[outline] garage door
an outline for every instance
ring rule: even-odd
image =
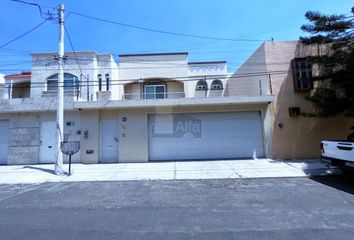
[[[149,115],[149,157],[150,161],[177,160],[219,159],[264,157],[262,134],[261,119],[260,112],[253,111],[250,112],[203,113],[179,114],[171,114]]]
[[[0,120],[0,164],[7,164],[8,146],[8,134],[9,122],[6,120]]]

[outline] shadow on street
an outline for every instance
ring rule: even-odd
[[[311,177],[309,178],[317,182],[328,186],[354,195],[354,174],[353,176],[343,175],[340,175],[336,176],[317,176]]]
[[[43,168],[31,166],[25,166],[22,168],[28,169],[32,169],[41,171],[46,172],[51,174],[55,174],[55,171],[53,170]]]

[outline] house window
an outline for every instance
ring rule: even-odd
[[[105,74],[106,84],[106,91],[109,91],[110,87],[110,81],[109,74]]]
[[[78,87],[78,79],[75,75],[68,73],[64,73],[64,90],[76,90]],[[57,91],[58,83],[58,74],[55,74],[47,78],[47,90],[50,91]]]
[[[98,85],[99,91],[102,91],[102,75],[100,74],[98,74]]]
[[[306,58],[296,58],[292,60],[292,66],[293,76],[294,90],[297,91],[309,91],[313,89],[312,72],[312,66],[308,61]]]
[[[216,90],[223,89],[223,85],[221,81],[217,79],[215,80],[213,80],[211,86],[211,90]]]
[[[145,99],[161,99],[166,98],[166,86],[162,84],[151,84],[149,85],[145,85]]]
[[[204,80],[200,80],[197,82],[196,89],[197,90],[206,90],[207,88],[207,82]]]

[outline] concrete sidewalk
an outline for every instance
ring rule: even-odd
[[[132,163],[102,164],[72,164],[72,176],[58,176],[54,175],[54,164],[38,165],[22,165],[0,166],[0,184],[23,184],[32,183],[55,182],[97,181],[115,181],[138,180],[171,180],[194,179],[229,179],[252,178],[296,177],[335,174],[341,173],[341,171],[335,168],[327,166],[319,160],[313,159],[302,161],[285,161],[266,159],[246,160],[199,161],[179,162]],[[65,171],[69,166],[65,164]]]

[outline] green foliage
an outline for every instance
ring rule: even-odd
[[[304,25],[300,28],[311,35],[299,39],[305,44],[327,44],[330,48],[327,54],[322,56],[309,57],[310,62],[319,66],[320,74],[312,80],[316,81],[322,81],[327,80],[329,83],[327,88],[316,88],[311,95],[305,98],[314,103],[319,112],[305,115],[318,116],[324,116],[322,117],[341,115],[354,117],[354,8],[353,6],[350,16],[342,15],[325,15],[318,12],[309,11],[304,16],[311,22]]]

